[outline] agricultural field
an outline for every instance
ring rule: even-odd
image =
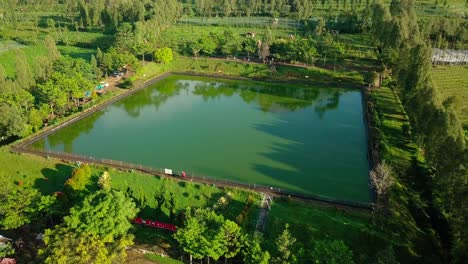
[[[464,126],[468,126],[468,66],[437,66],[432,68],[433,78],[435,84],[437,88],[441,95],[442,99],[445,99],[451,96],[455,96],[457,98],[459,106],[459,112],[462,123],[463,122]]]

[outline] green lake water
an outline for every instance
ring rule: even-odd
[[[264,83],[172,75],[161,81],[101,110],[34,143],[31,147],[136,163],[156,168],[168,168],[196,175],[275,187],[295,192],[358,202],[369,202],[367,147],[361,95],[360,91],[351,89],[311,87],[298,85]]]

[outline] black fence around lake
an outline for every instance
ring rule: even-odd
[[[46,158],[55,158],[67,161],[77,162],[110,167],[126,171],[138,171],[155,176],[168,177],[182,181],[193,182],[208,184],[219,187],[234,187],[267,193],[276,196],[289,197],[315,201],[361,209],[372,209],[371,204],[335,199],[316,195],[293,192],[280,188],[252,183],[246,183],[200,175],[187,174],[184,178],[180,172],[174,172],[171,174],[166,174],[165,169],[149,167],[144,165],[131,163],[127,162],[81,155],[63,152],[38,150],[22,146],[12,148],[11,151],[18,153],[27,153],[42,156]]]
[[[229,79],[245,80],[248,78],[243,78],[216,76],[211,76],[203,74],[199,74],[176,72],[167,72],[140,84],[138,86],[116,96],[103,103],[85,110],[78,115],[60,124],[46,129],[41,133],[18,142],[11,148],[11,152],[22,153],[27,153],[42,156],[48,158],[55,158],[67,161],[78,162],[106,166],[128,171],[139,171],[147,174],[164,177],[170,177],[182,181],[195,182],[214,185],[220,187],[236,187],[266,193],[277,196],[297,198],[299,199],[316,201],[335,205],[361,209],[372,209],[372,203],[364,203],[346,200],[342,200],[316,195],[302,193],[292,192],[288,190],[271,186],[233,181],[232,180],[215,178],[202,175],[194,175],[186,174],[185,178],[178,173],[170,175],[164,173],[165,170],[161,168],[154,168],[138,164],[130,163],[126,162],[62,152],[49,151],[34,149],[30,148],[30,145],[44,138],[60,129],[78,121],[94,113],[159,81],[173,74],[185,74],[202,76],[217,77]],[[368,114],[365,107],[366,103],[365,91],[361,90],[365,124],[366,128],[366,136],[368,140],[368,144],[371,145],[370,136],[368,133]],[[368,153],[369,166],[372,168],[373,163],[372,154],[372,150],[369,146]],[[371,201],[375,201],[375,192],[371,187]]]

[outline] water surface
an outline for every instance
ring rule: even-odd
[[[173,75],[110,106],[60,130],[35,143],[32,147],[131,162],[157,168],[170,168],[176,171],[184,170],[191,174],[276,187],[300,193],[319,195],[324,197],[361,202],[369,202],[367,149],[360,90],[310,87],[304,86],[227,80]]]

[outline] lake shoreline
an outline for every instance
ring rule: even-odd
[[[28,153],[46,157],[52,157],[64,160],[75,161],[81,161],[80,159],[74,159],[65,155],[58,155],[43,153],[27,148],[32,144],[37,141],[44,138],[58,130],[79,121],[112,104],[124,99],[133,94],[172,75],[183,75],[199,77],[214,78],[221,78],[225,80],[234,80],[249,81],[265,83],[292,84],[297,84],[306,85],[311,83],[305,83],[285,81],[281,82],[273,80],[269,81],[257,78],[248,78],[240,76],[231,76],[216,74],[208,74],[193,72],[167,71],[163,73],[149,78],[141,84],[122,93],[112,97],[98,105],[80,112],[75,116],[56,125],[48,128],[35,135],[23,139],[19,142],[14,143],[10,150],[16,153]],[[273,189],[269,190],[261,187],[263,192],[268,192],[276,196],[289,197],[305,200],[310,200],[328,203],[343,206],[349,206],[355,208],[370,209],[370,205],[366,203],[342,201],[315,196],[286,192],[279,189],[277,191]],[[100,164],[92,159],[87,160],[82,160],[85,162],[96,163],[97,165],[114,167],[118,169],[128,170],[130,167],[120,167],[115,164]],[[208,184],[223,184],[218,181],[203,182],[203,179],[195,179],[195,181]],[[226,183],[226,187],[238,187],[245,188],[246,186],[233,185]],[[160,176],[162,175],[160,172],[154,173],[142,170],[142,172]],[[368,132],[366,130],[366,139]]]

